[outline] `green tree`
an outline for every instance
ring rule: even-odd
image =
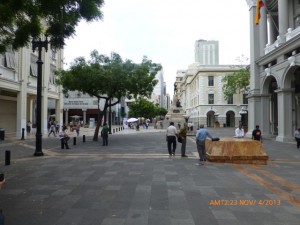
[[[129,109],[130,109],[129,113],[129,117],[137,117],[152,118],[156,116],[163,115],[163,116],[167,114],[167,110],[163,108],[144,98],[138,98],[138,99],[131,103],[130,102]]]
[[[4,52],[7,46],[12,46],[14,50],[28,45],[32,38],[37,38],[44,34],[50,38],[50,43],[53,48],[62,48],[65,44],[64,39],[70,37],[75,34],[75,28],[81,19],[83,19],[89,22],[95,20],[102,19],[102,13],[99,8],[104,4],[104,0],[6,0],[0,2],[0,52]]]
[[[245,91],[249,85],[250,79],[250,73],[248,69],[246,68],[240,68],[239,70],[235,72],[231,75],[226,76],[222,79],[223,85],[223,87],[222,88],[225,100],[227,100],[230,96],[234,94],[239,93],[242,91]]]
[[[123,61],[121,57],[116,53],[111,53],[111,56],[101,55],[95,50],[91,54],[91,58],[88,62],[82,57],[77,58],[71,65],[68,71],[58,71],[57,74],[58,78],[57,83],[62,85],[65,93],[76,90],[90,95],[98,99],[98,122],[95,131],[93,140],[97,142],[99,130],[103,116],[106,115],[108,107],[113,106],[119,103],[122,97],[135,98],[139,95],[142,96],[150,96],[156,83],[155,76],[156,73],[162,66],[153,63],[145,57],[143,58],[142,63],[136,64],[129,60]],[[104,106],[103,110],[100,110],[100,100],[104,100]],[[150,69],[154,67],[157,68],[153,72],[149,73]]]

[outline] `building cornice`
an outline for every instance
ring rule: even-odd
[[[300,35],[297,36],[284,43],[277,48],[265,55],[257,59],[256,62],[259,65],[265,65],[275,60],[279,57],[283,55],[293,51],[297,49],[300,45]]]

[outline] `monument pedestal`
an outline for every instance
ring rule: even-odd
[[[166,116],[171,123],[171,121],[174,122],[184,122],[184,117],[185,113],[183,109],[181,108],[183,107],[177,107],[171,106],[171,107],[168,111],[167,115]]]
[[[217,162],[229,163],[244,164],[251,164],[266,165],[268,160],[268,156],[265,151],[261,143],[261,142],[250,139],[242,138],[221,138],[220,141],[212,141],[207,139],[205,144],[206,150],[206,154],[208,161]]]

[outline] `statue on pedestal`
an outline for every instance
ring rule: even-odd
[[[176,107],[182,107],[180,102],[178,98],[176,102]]]

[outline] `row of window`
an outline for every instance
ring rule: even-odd
[[[208,94],[208,104],[214,104],[214,94]],[[227,100],[227,104],[233,104],[233,95],[230,95]],[[243,94],[243,104],[248,104],[248,100],[246,96],[247,96],[247,94]]]

